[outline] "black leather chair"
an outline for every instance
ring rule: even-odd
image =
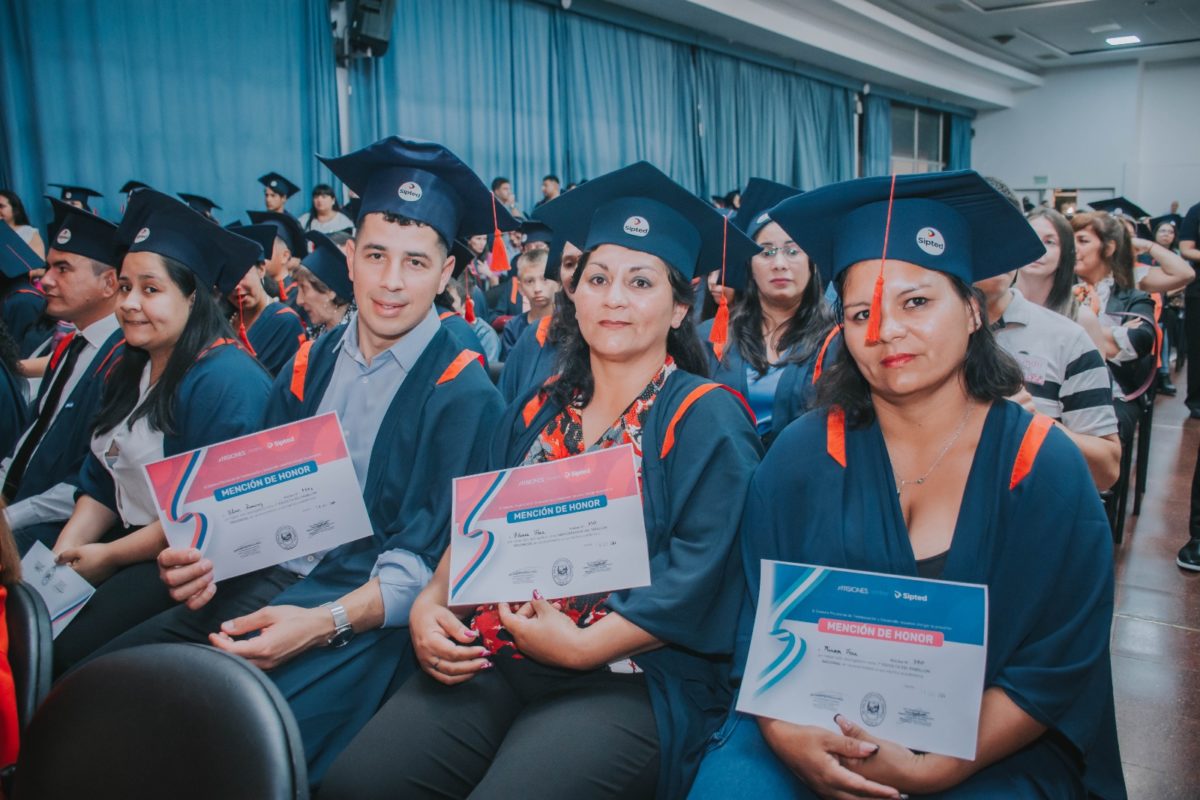
[[[8,588],[6,617],[9,646],[8,658],[12,670],[16,692],[18,719],[22,732],[26,728],[39,705],[50,690],[52,681],[52,634],[49,613],[39,594],[27,583],[21,582]]]
[[[13,800],[52,800],[56,798],[122,798],[128,800],[251,798],[258,800],[305,800],[309,796],[304,753],[297,725],[284,698],[265,674],[241,659],[206,646],[191,644],[155,644],[119,651],[91,660],[60,679],[38,710],[28,728],[17,766]]]

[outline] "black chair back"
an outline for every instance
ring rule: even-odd
[[[40,800],[75,797],[141,799],[255,798],[259,800],[305,800],[308,796],[307,773],[298,727],[285,699],[263,672],[243,660],[210,647],[194,644],[155,644],[110,653],[86,663],[59,680],[33,718],[22,746],[16,772],[14,800]]]
[[[9,587],[5,611],[9,646],[8,657],[14,679],[19,724],[22,732],[30,722],[37,708],[49,691],[52,683],[52,636],[50,618],[46,605],[36,591],[24,581]]]

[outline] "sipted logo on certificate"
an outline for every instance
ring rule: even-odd
[[[337,414],[328,413],[173,456],[145,466],[166,537],[173,548],[196,548],[213,562],[216,581],[308,556],[315,556],[344,543],[371,535],[372,528]]]
[[[932,752],[970,760],[974,759],[986,659],[988,606],[987,586],[763,560],[759,595],[751,645],[737,705],[738,711],[838,731],[834,716],[841,713],[875,735],[918,751]]]
[[[632,446],[624,445],[549,462],[454,479],[449,603],[453,606],[528,601],[535,589],[549,599],[605,592],[650,585],[650,574],[645,528]]]

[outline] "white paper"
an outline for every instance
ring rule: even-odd
[[[42,542],[36,542],[22,559],[23,580],[33,587],[43,599],[49,611],[54,639],[73,620],[95,592],[95,588],[70,566],[56,564],[54,554]]]

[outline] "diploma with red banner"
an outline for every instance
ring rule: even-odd
[[[218,581],[326,550],[372,534],[372,528],[337,414],[328,413],[180,454],[145,466],[166,537],[173,548],[197,548],[214,564],[214,578]]]
[[[763,560],[759,597],[751,644],[737,705],[738,711],[838,731],[834,718],[839,713],[878,738],[893,741],[914,750],[974,760],[986,660],[988,607],[987,586]]]
[[[608,592],[650,584],[650,570],[641,499],[632,446],[624,445],[548,462],[454,479],[449,604],[453,606],[528,601],[535,589],[548,599]]]

